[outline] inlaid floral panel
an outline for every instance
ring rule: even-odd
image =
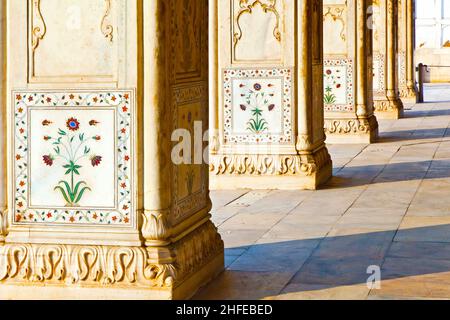
[[[339,111],[350,112],[354,111],[353,61],[346,59],[336,60],[328,59],[324,61],[324,103],[325,111]]]
[[[292,124],[293,120],[292,103],[292,71],[288,69],[229,69],[224,71],[224,135],[226,143],[237,144],[268,144],[272,143],[281,144],[290,144],[293,140],[293,133]]]
[[[373,81],[374,91],[377,93],[384,93],[385,87],[385,60],[384,55],[380,54],[376,54],[374,55],[373,64],[374,76]]]
[[[13,169],[14,183],[14,224],[80,224],[130,226],[135,223],[133,215],[134,205],[133,165],[134,155],[133,138],[134,134],[134,93],[126,91],[108,92],[14,92],[14,138],[14,164]]]

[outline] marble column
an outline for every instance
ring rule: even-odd
[[[208,165],[204,162],[179,162],[173,152],[176,143],[170,140],[177,131],[193,136],[200,130],[200,143],[195,144],[200,153],[208,147],[201,134],[208,130],[208,31],[208,0],[85,1],[57,0],[53,6],[50,1],[9,1],[8,3],[7,98],[8,139],[1,139],[9,148],[7,161],[11,174],[8,178],[8,230],[4,243],[0,243],[0,299],[187,299],[224,269],[224,243],[210,219],[211,204],[208,183]]]
[[[327,143],[373,143],[378,137],[378,123],[373,111],[373,74],[368,70],[372,70],[372,29],[370,23],[369,14],[372,4],[372,0],[352,0],[346,1],[324,0],[324,97],[325,119],[325,130],[327,137]]]
[[[6,33],[6,10],[6,0],[0,0],[0,146],[1,150],[6,150],[6,117],[5,119],[6,111],[6,73],[6,60],[5,62],[6,54],[6,41],[4,36]],[[4,242],[6,227],[6,218],[7,202],[7,194],[6,192],[7,188],[6,184],[7,180],[6,173],[6,159],[7,157],[6,152],[2,152],[0,168],[0,243]]]
[[[218,84],[211,101],[211,108],[215,110],[210,129],[214,133],[210,159],[211,189],[249,188],[254,189],[315,189],[330,178],[332,173],[332,163],[324,142],[323,77],[323,64],[322,43],[323,25],[322,20],[323,2],[316,0],[289,1],[285,0],[235,1],[218,1],[217,28],[210,31],[217,32],[219,53],[216,57],[216,70],[211,81]]]
[[[399,16],[398,21],[399,25],[398,32],[398,50],[399,86],[400,96],[403,103],[417,103],[417,91],[415,83],[416,68],[414,58],[414,45],[415,41],[414,36],[415,32],[414,11],[414,0],[399,0]]]
[[[403,115],[404,109],[402,101],[400,99],[398,81],[399,74],[397,54],[398,42],[397,34],[398,24],[398,0],[373,0],[373,21],[374,25],[373,36],[374,60],[373,59],[374,77],[374,97],[375,113],[378,119],[400,119]]]

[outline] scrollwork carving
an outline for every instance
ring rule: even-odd
[[[244,175],[259,176],[263,175],[268,176],[291,175],[310,176],[326,165],[331,159],[326,149],[322,149],[316,154],[304,156],[296,155],[213,155],[210,164],[210,172],[216,175]]]
[[[105,0],[105,6],[106,6],[104,15],[103,16],[101,22],[101,26],[100,26],[102,34],[111,42],[113,41],[113,35],[114,29],[112,25],[108,24],[107,20],[111,13],[111,0]]]
[[[182,282],[216,257],[223,253],[223,242],[214,225],[209,221],[171,246],[164,249],[168,252],[168,256],[161,260],[154,248],[132,247],[87,246],[63,245],[9,244],[0,245],[0,283],[9,283],[25,285],[46,284],[66,286],[83,286],[141,288],[145,289],[158,288],[171,288]]]
[[[234,46],[236,47],[238,43],[242,38],[243,34],[242,28],[240,24],[240,20],[244,14],[252,14],[253,10],[256,5],[260,5],[265,13],[271,13],[275,15],[276,19],[276,24],[273,31],[273,35],[277,41],[281,42],[282,38],[280,29],[280,25],[281,17],[276,7],[277,0],[239,0],[239,10],[236,16],[235,21],[238,30],[234,34]]]
[[[38,47],[40,42],[44,37],[46,33],[46,25],[43,17],[41,11],[41,6],[40,8],[41,1],[39,0],[32,0],[32,20],[31,25],[32,31],[31,29],[32,40],[31,38],[32,46],[32,51],[34,52],[37,48]]]
[[[342,24],[342,28],[340,34],[341,39],[344,41],[347,39],[345,30],[346,24],[345,18],[342,17],[343,14],[345,10],[345,5],[342,7],[327,7],[327,11],[324,14],[324,21],[325,21],[327,17],[331,17],[334,21],[338,21]]]
[[[366,134],[377,128],[378,124],[374,117],[369,118],[371,119],[352,119],[330,120],[325,120],[325,130],[326,134]]]

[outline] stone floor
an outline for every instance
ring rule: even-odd
[[[226,244],[226,271],[216,280],[197,294],[194,299],[388,299],[435,298],[450,299],[450,103],[428,103],[407,108],[406,118],[396,121],[381,121],[381,141],[372,145],[329,145],[334,161],[334,178],[320,191],[233,191],[213,192],[213,216]],[[369,266],[381,268],[381,288],[370,289],[367,285]]]

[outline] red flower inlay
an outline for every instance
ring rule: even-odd
[[[101,164],[102,158],[101,156],[93,156],[91,159],[91,163],[93,167],[99,166]]]
[[[273,111],[275,108],[275,104],[272,104],[268,106],[268,110],[271,111]]]
[[[73,118],[69,118],[66,124],[68,129],[72,131],[78,131],[80,127],[80,123],[77,119]]]
[[[93,139],[97,141],[100,141],[101,140],[101,136],[97,136],[99,135],[93,137]]]
[[[44,163],[48,166],[52,166],[54,163],[54,158],[50,155],[44,155],[43,158]]]
[[[95,120],[91,120],[89,123],[90,126],[95,126],[99,124],[101,122],[99,122]]]
[[[52,124],[52,122],[48,120],[44,120],[42,123],[43,126],[48,126]]]

